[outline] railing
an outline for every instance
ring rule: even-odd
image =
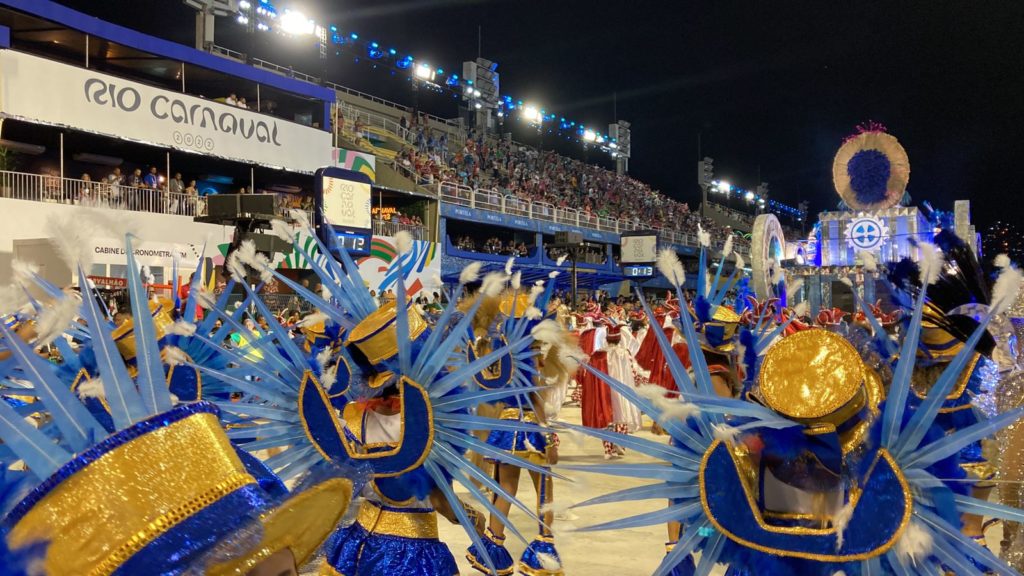
[[[205,211],[205,199],[197,196],[154,189],[133,187],[97,181],[69,179],[56,176],[0,171],[0,197],[41,202],[66,204],[143,212],[189,216],[203,215]]]
[[[407,231],[417,240],[431,240],[429,230],[421,225],[404,224],[395,222],[374,219],[372,222],[374,235],[390,236],[392,237],[400,231]]]
[[[440,183],[436,188],[440,202],[517,216],[524,216],[532,219],[615,233],[652,229],[656,230],[662,239],[679,245],[696,246],[698,242],[696,233],[656,227],[635,219],[618,219],[590,214],[571,208],[555,207],[545,202],[535,202],[512,195],[504,194],[492,189],[475,189],[457,183]],[[734,237],[734,247],[736,251],[745,255],[749,255],[749,246]]]

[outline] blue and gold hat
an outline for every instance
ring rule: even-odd
[[[397,360],[399,345],[396,327],[397,311],[396,301],[392,301],[384,304],[361,320],[347,335],[345,345],[357,349],[370,368],[377,371],[385,370],[398,371],[393,364]],[[425,320],[413,306],[406,304],[408,318],[409,336],[409,345],[416,347],[429,335],[429,329]],[[354,355],[358,363],[358,355]]]

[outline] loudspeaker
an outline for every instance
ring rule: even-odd
[[[275,215],[275,195],[271,194],[247,194],[245,195],[240,195],[240,212],[244,214],[255,215]]]
[[[581,233],[573,231],[561,231],[555,233],[555,245],[561,247],[578,246],[583,243],[583,238]]]
[[[240,195],[230,194],[212,194],[207,196],[207,214],[212,219],[233,219],[237,218],[240,212]]]
[[[291,252],[292,248],[292,244],[286,242],[279,237],[272,234],[263,234],[252,232],[245,232],[241,234],[241,241],[250,240],[254,242],[257,252],[262,252],[270,254]]]

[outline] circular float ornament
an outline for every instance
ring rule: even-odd
[[[785,252],[785,239],[781,224],[774,214],[763,214],[756,217],[751,234],[751,257],[752,283],[757,299],[766,299],[780,296],[776,291],[776,287],[771,280],[776,274],[775,266],[779,266]]]
[[[864,250],[873,251],[889,240],[890,231],[882,219],[874,217],[856,217],[846,225],[845,234],[848,245],[856,251]]]
[[[850,209],[866,211],[884,209],[897,205],[902,198],[909,180],[910,168],[907,153],[897,139],[879,128],[862,129],[862,132],[846,140],[835,156],[833,166],[833,177],[835,190]]]

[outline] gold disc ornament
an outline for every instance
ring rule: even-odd
[[[860,133],[846,140],[836,154],[833,164],[833,180],[836,191],[850,209],[868,211],[885,209],[899,204],[909,182],[910,168],[908,156],[905,150],[895,137],[885,132],[880,125],[872,124],[867,128],[859,128]]]

